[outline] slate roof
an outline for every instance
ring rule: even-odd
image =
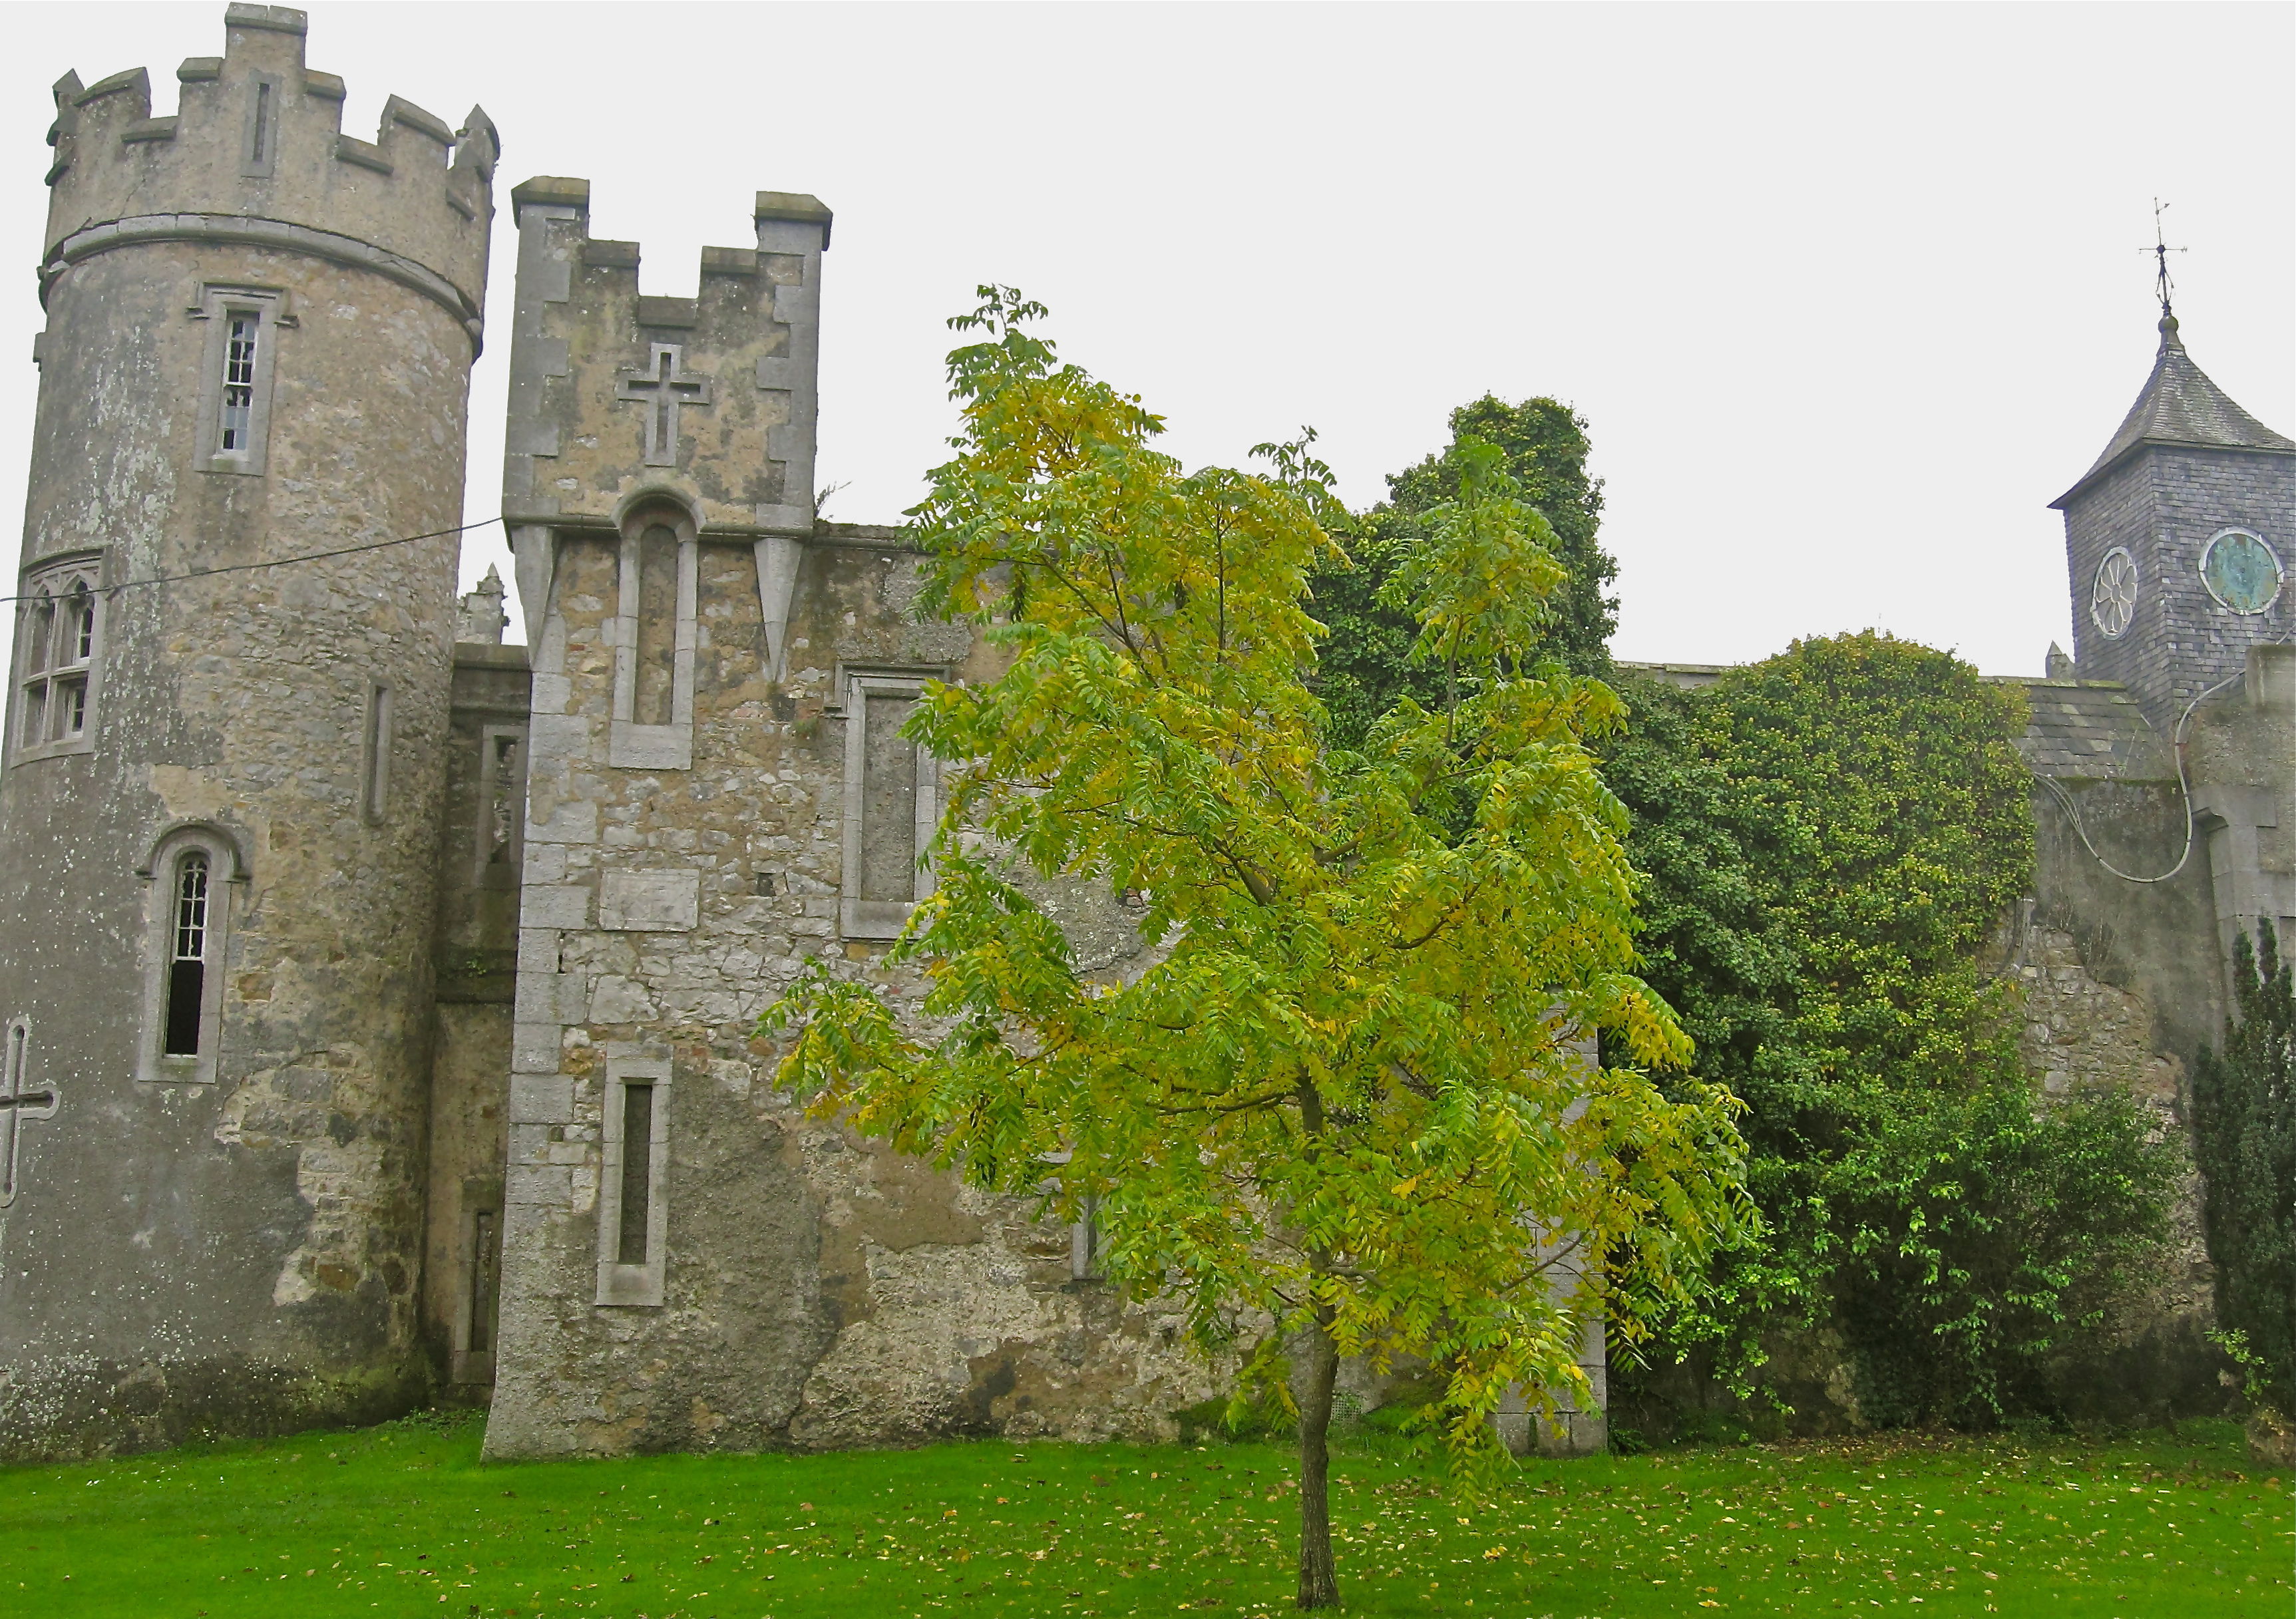
[[[1988,677],[2026,688],[2031,712],[2026,732],[2015,744],[2029,765],[2037,774],[2067,778],[2152,780],[2174,774],[2174,765],[2162,742],[2126,688],[2114,683],[2006,677]]]
[[[2152,370],[2140,395],[2103,453],[2076,484],[2051,505],[2060,509],[2123,458],[2145,445],[2169,445],[2296,454],[2296,442],[2267,428],[2237,405],[2190,359],[2178,335],[2178,323],[2173,315],[2164,315],[2160,323],[2161,344]]]

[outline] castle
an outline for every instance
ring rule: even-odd
[[[923,682],[994,673],[969,628],[915,619],[915,557],[898,529],[818,521],[812,499],[819,292],[832,217],[811,196],[758,192],[752,246],[704,249],[697,298],[643,296],[637,245],[590,236],[586,182],[538,177],[509,192],[517,249],[503,497],[528,642],[506,645],[499,583],[455,599],[468,380],[481,339],[498,138],[475,108],[458,127],[393,97],[373,143],[340,132],[342,81],[305,66],[300,12],[232,4],[224,55],[182,64],[179,112],[155,119],[144,72],[57,85],[38,396],[0,807],[0,1456],[70,1455],[386,1416],[445,1390],[489,1403],[493,1455],[895,1443],[936,1434],[1151,1435],[1221,1387],[1154,1304],[1126,1303],[1094,1279],[1092,1239],[803,1114],[775,1089],[755,1019],[808,960],[914,994],[882,961],[922,889],[918,854],[937,818],[935,766],[898,732]],[[2265,915],[2296,924],[2296,656],[2281,569],[2296,520],[2296,448],[2222,397],[2165,327],[2160,364],[2108,451],[2064,497],[2078,656],[2030,686],[2042,879],[2001,966],[2028,980],[2029,1050],[2052,1088],[2104,1077],[2174,1100],[2183,1060],[2223,1023],[2227,940]],[[1092,895],[1061,895],[1062,920],[1100,950],[1138,947]]]

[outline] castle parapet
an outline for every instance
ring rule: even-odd
[[[225,55],[191,58],[179,67],[179,111],[153,118],[149,75],[137,68],[84,86],[75,73],[57,82],[51,200],[41,273],[43,290],[80,259],[130,242],[168,239],[232,241],[336,258],[390,276],[447,305],[479,342],[499,137],[485,112],[474,106],[460,129],[393,95],[373,143],[342,133],[343,80],[304,65],[305,13],[284,7],[234,4],[226,9]]]
[[[758,192],[753,209],[755,247],[702,249],[697,297],[660,297],[639,292],[639,244],[590,237],[588,182],[546,176],[527,180],[511,192],[520,237],[504,502],[508,522],[611,529],[633,500],[654,492],[685,504],[703,528],[721,536],[808,536],[814,528],[814,458],[821,258],[830,235],[832,211],[811,195]]]

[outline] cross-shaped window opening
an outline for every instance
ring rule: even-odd
[[[227,453],[242,453],[249,446],[256,374],[257,345],[259,318],[254,312],[232,312],[226,345],[219,449]]]
[[[21,1125],[24,1119],[53,1117],[58,1100],[53,1089],[29,1090],[28,1077],[29,1026],[20,1018],[6,1029],[4,1049],[0,1049],[0,1208],[11,1204],[20,1188],[19,1162],[22,1140]]]
[[[193,849],[182,856],[176,869],[170,957],[168,961],[162,1055],[173,1057],[195,1057],[200,1054],[205,987],[210,861],[204,852]]]
[[[638,401],[646,406],[644,462],[648,465],[676,465],[682,406],[706,406],[712,403],[712,379],[685,372],[682,365],[682,348],[676,345],[655,344],[651,347],[647,368],[640,372],[624,372],[615,392],[618,399]]]

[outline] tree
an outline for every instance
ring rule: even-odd
[[[1560,580],[1542,596],[1534,648],[1576,674],[1601,676],[1609,674],[1608,639],[1615,628],[1617,601],[1604,593],[1618,569],[1596,537],[1603,502],[1600,485],[1585,470],[1590,448],[1584,423],[1569,407],[1545,397],[1511,405],[1489,395],[1451,412],[1452,442],[1443,452],[1388,478],[1389,502],[1332,525],[1347,557],[1328,559],[1310,570],[1316,610],[1332,632],[1320,651],[1317,682],[1336,743],[1353,748],[1399,695],[1408,692],[1428,707],[1439,701],[1434,666],[1411,656],[1420,631],[1405,604],[1383,598],[1388,579],[1424,533],[1427,514],[1457,499],[1471,445],[1497,448],[1522,500],[1537,509],[1546,524],[1545,545],[1561,570]]]
[[[1176,1292],[1199,1344],[1242,1351],[1248,1378],[1271,1380],[1291,1350],[1300,1447],[1300,1606],[1337,1602],[1327,1516],[1326,1438],[1339,1359],[1418,1354],[1447,1370],[1443,1429],[1463,1469],[1490,1450],[1488,1418],[1510,1385],[1539,1394],[1576,1381],[1575,1345],[1598,1312],[1629,1336],[1745,1223],[1729,1098],[1688,1079],[1661,1095],[1644,1070],[1689,1058],[1672,1014],[1635,977],[1626,824],[1587,745],[1617,719],[1617,699],[1598,682],[1526,668],[1546,601],[1561,582],[1546,521],[1521,502],[1495,449],[1464,447],[1457,497],[1435,506],[1389,582],[1439,700],[1398,699],[1352,749],[1333,748],[1312,683],[1320,627],[1305,609],[1309,570],[1332,557],[1325,471],[1300,444],[1262,447],[1269,473],[1184,470],[1150,446],[1161,420],[1056,356],[1029,327],[1042,308],[990,287],[948,369],[964,427],[915,518],[927,552],[925,608],[980,623],[1010,666],[986,684],[929,688],[906,730],[945,764],[947,808],[931,849],[939,883],[892,952],[930,974],[922,1024],[906,1022],[869,987],[819,963],[767,1018],[770,1032],[798,1031],[780,1071],[815,1106],[1000,1192],[1042,1197],[1064,1219],[1094,1204],[1109,1280],[1139,1295]],[[1163,954],[1133,983],[1097,981],[1080,970],[1060,930],[999,868],[1006,858],[1145,895],[1142,931]],[[1596,1070],[1577,1047],[1598,1030],[1621,1060]],[[1576,1245],[1584,1284],[1556,1285],[1558,1253]]]
[[[2198,1055],[2194,1086],[2195,1156],[2203,1183],[2203,1231],[2215,1274],[2215,1310],[2222,1329],[2241,1334],[2255,1399],[2284,1416],[2296,1414],[2296,989],[2271,920],[2265,919],[2253,944],[2244,933],[2236,939],[2234,977],[2238,1018],[2220,1053],[2204,1045]]]

